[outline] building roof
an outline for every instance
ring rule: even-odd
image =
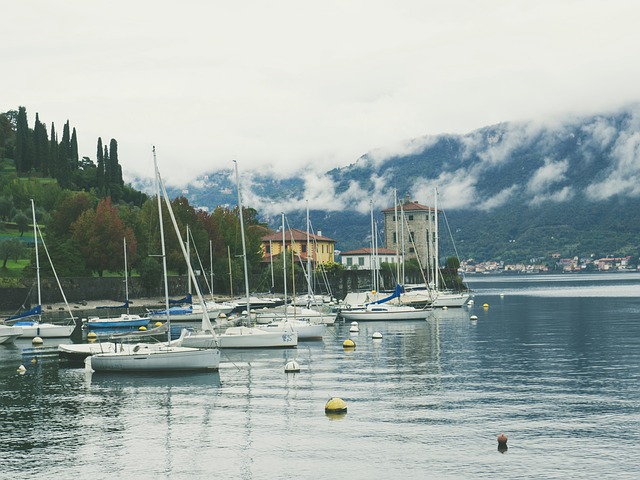
[[[416,201],[406,201],[402,204],[402,208],[404,212],[411,211],[435,211],[435,208],[427,206],[420,204]],[[395,207],[391,207],[386,209],[382,210],[383,213],[391,213],[395,212]]]
[[[369,248],[361,248],[344,252],[340,252],[342,256],[349,255],[366,255],[364,256],[372,255],[373,249]],[[377,248],[377,255],[395,255],[396,251],[391,249],[383,248]]]
[[[290,244],[292,237],[295,242],[306,242],[307,238],[307,232],[294,228],[286,230],[285,235],[285,242]],[[282,232],[275,232],[275,233],[263,236],[262,238],[262,242],[268,242],[270,241],[275,242],[282,243]],[[333,239],[319,235],[309,233],[309,241],[320,241],[324,242],[335,243]]]

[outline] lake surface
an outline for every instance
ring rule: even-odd
[[[0,478],[218,478],[225,479],[324,478],[347,479],[500,478],[638,478],[640,465],[640,273],[617,274],[537,276],[476,276],[466,279],[475,292],[473,307],[435,311],[427,321],[361,322],[359,334],[349,334],[349,324],[335,324],[321,342],[301,342],[296,350],[225,351],[219,373],[164,376],[86,374],[83,369],[62,367],[55,355],[33,355],[29,341],[18,341],[15,346],[0,345]],[[324,414],[325,403],[334,395],[347,402],[348,414],[334,418]],[[290,358],[299,361],[301,373],[286,374],[283,367]],[[500,453],[496,438],[501,432],[508,436],[508,450]],[[348,337],[356,342],[355,350],[346,352],[342,345]],[[24,376],[16,373],[20,363],[28,369]],[[382,341],[371,339],[374,332],[383,333]]]

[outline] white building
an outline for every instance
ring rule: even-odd
[[[377,256],[371,248],[361,248],[359,249],[341,252],[341,263],[345,269],[372,270],[376,263],[378,271],[382,263],[391,263],[395,264],[397,260],[396,252],[393,250],[382,248],[377,249]],[[373,260],[377,258],[377,262]]]

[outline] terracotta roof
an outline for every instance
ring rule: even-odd
[[[433,207],[426,206],[419,203],[415,201],[411,202],[403,202],[402,207],[403,211],[436,211]],[[392,207],[382,210],[383,213],[392,212],[396,211],[394,207]]]
[[[343,252],[341,252],[341,255],[372,255],[372,248],[362,248]],[[391,249],[383,248],[378,248],[378,254],[385,255],[395,255],[396,251]]]
[[[285,233],[285,242],[290,244],[292,236],[295,242],[306,242],[307,236],[307,232],[297,229],[288,229]],[[269,242],[269,241],[282,243],[282,232],[275,232],[275,233],[263,236],[262,239],[263,242]],[[326,237],[309,233],[309,237],[310,241],[322,241],[326,242],[335,243],[333,239]]]

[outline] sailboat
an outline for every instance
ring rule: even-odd
[[[44,240],[41,235],[41,239],[58,285],[70,315],[70,322],[66,324],[58,324],[42,322],[42,310],[41,291],[40,268],[38,246],[38,236],[39,230],[36,222],[34,201],[31,199],[36,266],[36,271],[38,302],[37,306],[28,311],[5,320],[5,322],[11,322],[13,326],[21,328],[22,332],[20,338],[49,338],[70,337],[76,326],[75,319],[66,299],[52,262],[45,245]]]
[[[246,315],[242,319],[243,325],[230,327],[218,335],[220,348],[291,348],[298,345],[298,334],[292,328],[285,331],[267,331],[251,326],[251,299],[249,295],[249,275],[247,265],[247,249],[244,234],[244,221],[242,217],[242,200],[240,194],[240,181],[238,177],[238,165],[234,159],[236,176],[236,183],[238,190],[238,210],[240,217],[240,234],[242,238],[242,257],[243,261],[246,299]],[[204,331],[188,332],[182,340],[182,345],[200,345],[208,338]]]
[[[219,370],[220,352],[218,348],[199,349],[182,346],[171,342],[170,318],[167,314],[167,342],[155,344],[145,343],[123,346],[115,352],[99,353],[90,356],[85,359],[85,365],[88,370],[99,371],[135,371],[158,372],[183,371],[215,371]],[[156,160],[154,147],[153,151],[156,180],[156,190],[160,227],[163,265],[166,309],[168,312],[169,300],[166,257],[160,188],[162,186],[163,196],[176,233],[180,237],[179,232],[170,201],[161,179]],[[195,280],[195,276],[187,257],[184,245],[180,242],[190,276]],[[211,336],[215,343],[215,334],[209,322]],[[209,320],[205,309],[203,319]],[[200,289],[196,286],[198,294],[201,298]]]
[[[285,228],[284,213],[282,213],[282,229],[283,247],[282,251],[284,283],[284,298],[285,304],[283,314],[280,318],[273,317],[271,321],[258,327],[264,331],[283,332],[294,330],[297,334],[299,340],[321,340],[326,330],[326,325],[322,323],[312,323],[309,318],[301,318],[297,316],[297,307],[294,305],[287,305],[287,288],[286,277],[287,273],[285,239],[286,232]],[[292,271],[294,265],[292,259]],[[293,244],[292,246],[292,255],[293,253]]]
[[[15,339],[20,337],[22,334],[22,328],[18,326],[12,326],[4,325],[0,324],[0,344],[8,344],[13,343]]]
[[[89,329],[108,328],[131,328],[145,326],[149,325],[150,319],[136,314],[131,314],[129,311],[128,278],[127,253],[127,249],[126,238],[123,239],[124,251],[124,265],[125,287],[125,300],[124,305],[113,307],[96,307],[99,308],[126,308],[127,312],[122,314],[118,317],[109,317],[105,318],[96,316],[83,319],[83,325]]]

